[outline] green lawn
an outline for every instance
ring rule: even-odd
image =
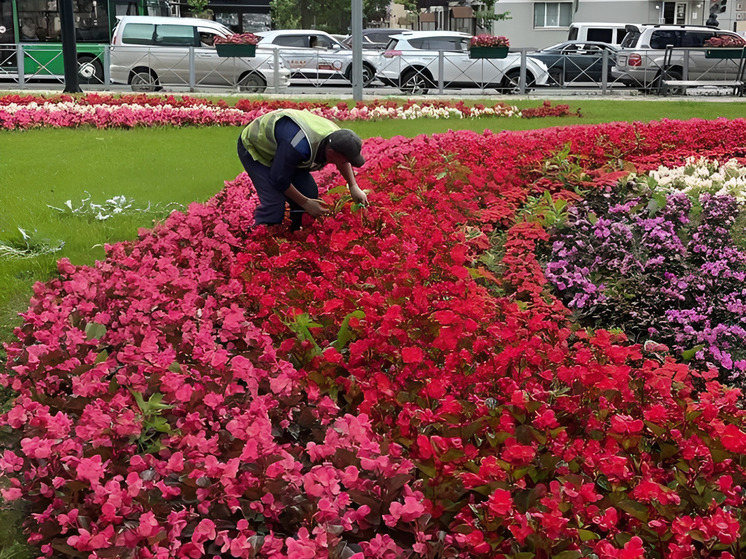
[[[65,244],[62,249],[54,253],[23,258],[0,258],[0,340],[10,340],[12,328],[19,323],[18,313],[27,307],[33,282],[48,280],[54,273],[56,260],[65,256],[76,264],[91,264],[103,256],[103,244],[134,238],[139,227],[151,227],[154,221],[166,217],[168,204],[186,205],[194,201],[205,201],[221,189],[225,180],[233,179],[242,169],[235,152],[239,127],[183,128],[162,127],[127,130],[50,129],[21,132],[0,131],[0,172],[3,187],[0,192],[0,246],[39,252]],[[469,120],[431,120],[346,123],[363,137],[429,134],[455,129],[486,130],[517,130],[618,121],[647,121],[665,118],[674,119],[740,117],[744,114],[744,101],[626,100],[559,100],[569,104],[573,112],[580,108],[582,117],[527,119],[488,118]],[[125,196],[137,208],[154,207],[150,212],[128,213],[101,222],[90,216],[62,214],[48,206],[64,208],[67,201],[77,208],[89,193],[93,203],[101,204],[114,196]],[[0,515],[0,559],[27,556],[16,534],[18,516]],[[524,108],[540,106],[542,100],[516,100],[505,98],[505,102]],[[495,103],[494,99],[481,101],[488,105]],[[19,228],[29,237],[25,240]],[[0,394],[1,401],[9,395]]]

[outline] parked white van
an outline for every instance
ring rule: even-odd
[[[206,19],[145,16],[121,16],[113,32],[110,53],[110,73],[112,82],[130,85],[134,91],[154,91],[162,89],[164,85],[197,87],[204,86],[233,86],[244,92],[261,93],[268,87],[286,88],[289,84],[290,72],[280,60],[278,66],[274,68],[274,53],[270,50],[256,48],[256,57],[219,57],[214,44],[215,37],[228,37],[234,33],[220,23]]]
[[[570,25],[568,33],[568,41],[592,41],[601,42],[614,45],[620,45],[626,33],[626,23],[577,22],[575,22]]]

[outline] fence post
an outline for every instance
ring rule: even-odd
[[[608,92],[608,79],[609,57],[609,51],[604,48],[602,55],[602,79],[601,83],[602,95],[606,95]]]
[[[195,58],[195,51],[193,46],[189,46],[189,91],[194,93],[196,84]]]
[[[110,66],[110,51],[111,45],[106,45],[103,52],[103,56],[104,60],[103,59],[104,73],[104,85],[108,86],[112,85],[111,83]]]
[[[24,49],[23,45],[19,44],[17,46],[17,72],[19,83],[20,89],[25,89],[25,72],[24,57],[25,59]]]
[[[519,93],[522,95],[526,93],[526,85],[527,63],[527,56],[526,49],[522,49],[521,52],[520,75],[519,78]]]
[[[279,94],[279,83],[280,77],[279,66],[280,62],[279,49],[275,48],[273,51],[273,61],[274,83],[274,90],[275,94]]]
[[[438,84],[439,94],[443,95],[444,89],[444,51],[440,50],[438,53]]]

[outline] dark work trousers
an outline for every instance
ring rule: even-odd
[[[280,224],[284,218],[286,201],[290,204],[292,230],[300,229],[303,210],[299,205],[285,197],[284,193],[273,188],[270,178],[270,168],[252,158],[239,138],[237,147],[239,159],[253,183],[258,195],[260,203],[255,212],[255,224]],[[292,175],[291,184],[305,196],[314,199],[318,198],[318,187],[311,173],[307,170],[299,169]]]

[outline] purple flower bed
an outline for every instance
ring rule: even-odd
[[[730,232],[742,208],[733,196],[704,194],[693,200],[683,193],[664,194],[632,182],[590,194],[568,210],[568,219],[553,232],[551,252],[546,265],[546,274],[581,325],[595,327],[603,325],[619,328],[637,342],[651,341],[667,345],[679,357],[701,368],[717,368],[721,380],[745,386],[746,375],[746,253],[734,243]]]

